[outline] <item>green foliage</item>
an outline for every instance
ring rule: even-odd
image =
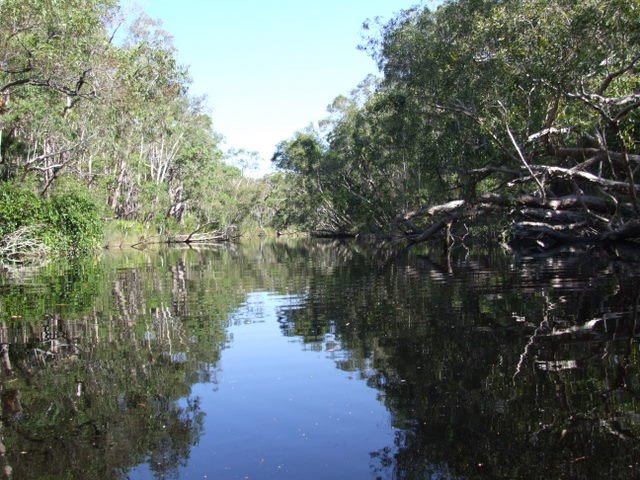
[[[274,157],[275,165],[301,177],[298,183],[316,215],[312,223],[333,230],[385,230],[400,213],[411,211],[426,203],[432,204],[460,198],[472,200],[477,193],[491,191],[508,194],[524,189],[533,194],[536,188],[505,181],[504,176],[486,176],[477,172],[485,167],[519,172],[523,167],[522,157],[532,166],[559,166],[569,169],[588,159],[590,154],[563,153],[568,147],[579,153],[586,147],[604,152],[585,171],[613,180],[634,182],[631,166],[611,163],[608,151],[619,157],[640,152],[640,103],[638,96],[640,45],[639,0],[534,1],[458,0],[446,2],[435,11],[418,7],[402,12],[374,33],[365,48],[375,57],[385,77],[379,83],[365,82],[348,98],[339,96],[329,108],[330,117],[322,123],[324,132],[300,132],[280,146]],[[617,202],[637,202],[634,195],[617,194]]]
[[[130,245],[137,243],[140,239],[140,238],[145,236],[146,232],[143,224],[135,221],[118,219],[106,222],[104,229],[104,242],[105,246],[109,247],[113,246]]]
[[[90,251],[99,245],[102,238],[103,223],[98,208],[87,193],[79,189],[56,192],[50,199],[43,199],[31,190],[12,183],[0,183],[0,237],[13,233],[21,227],[35,225],[42,226],[36,233],[40,240],[54,250],[69,253],[80,253]]]
[[[265,180],[268,184],[270,189],[268,197],[263,201],[263,206],[269,217],[268,224],[274,228],[282,231],[300,228],[313,229],[317,220],[315,209],[316,205],[309,201],[309,196],[302,185],[303,177],[289,172],[279,172],[270,176]]]
[[[142,15],[133,22],[126,37],[118,42],[111,37],[121,24],[118,0],[97,0],[25,1],[7,0],[0,3],[0,17],[7,28],[0,29],[0,180],[17,182],[28,172],[36,178],[36,190],[42,193],[54,191],[71,184],[83,186],[84,195],[74,208],[72,196],[68,200],[52,199],[56,206],[45,219],[64,232],[68,247],[84,249],[95,242],[97,231],[94,219],[83,225],[79,221],[93,216],[91,202],[104,217],[140,222],[149,230],[178,229],[215,218],[226,224],[248,215],[246,205],[239,206],[238,171],[226,171],[218,145],[221,139],[212,131],[212,122],[202,99],[189,95],[190,74],[177,60],[171,37],[158,22]],[[24,214],[33,222],[38,216],[26,210]]]
[[[22,188],[15,184],[9,183],[1,183],[0,188],[0,237],[13,232],[23,226],[38,224],[43,222],[45,217],[45,208],[40,197],[29,189]]]
[[[54,195],[48,203],[46,218],[47,222],[55,231],[60,233],[65,242],[65,250],[75,253],[87,252],[97,247],[102,239],[103,231],[103,223],[100,217],[98,208],[88,196],[75,192],[67,192]]]

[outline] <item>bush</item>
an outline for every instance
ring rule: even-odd
[[[98,207],[87,194],[78,189],[58,192],[49,200],[43,199],[31,190],[25,187],[6,182],[0,184],[0,238],[10,236],[23,227],[39,227],[35,230],[29,230],[31,240],[41,242],[51,250],[67,253],[79,253],[86,252],[98,246],[101,239],[103,226]]]
[[[43,222],[44,218],[44,207],[42,199],[36,194],[31,191],[13,184],[3,182],[0,186],[0,237],[14,232],[24,226],[39,224]]]
[[[102,238],[103,225],[98,208],[87,195],[72,191],[56,194],[47,204],[47,222],[55,232],[61,235],[64,243],[63,249],[75,253],[87,252],[98,246]]]

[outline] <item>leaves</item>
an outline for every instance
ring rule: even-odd
[[[80,228],[78,220],[88,212],[81,211],[82,201],[74,207],[75,195],[62,199],[65,184],[74,183],[83,187],[99,210],[107,208],[105,216],[138,221],[160,229],[185,223],[196,223],[217,217],[222,221],[238,221],[250,215],[251,207],[242,204],[237,186],[240,171],[222,165],[222,154],[218,146],[221,138],[212,131],[212,123],[203,99],[189,95],[190,79],[188,69],[178,63],[171,38],[159,22],[142,15],[132,23],[128,34],[115,34],[120,22],[118,1],[112,0],[6,1],[0,3],[0,16],[7,27],[0,30],[0,88],[2,103],[0,118],[0,183],[2,187],[28,179],[36,181],[32,188],[43,197],[53,196],[64,211],[48,219],[65,235],[87,229],[91,240],[97,227],[90,222]]]
[[[385,25],[369,41],[366,47],[378,62],[385,78],[361,101],[355,93],[351,99],[338,98],[330,108],[331,117],[323,123],[325,134],[314,141],[322,147],[319,156],[301,147],[301,134],[284,144],[282,154],[276,156],[277,165],[298,172],[304,185],[315,185],[315,191],[307,189],[311,202],[331,204],[334,215],[348,220],[347,229],[364,231],[392,229],[395,215],[428,204],[458,199],[472,199],[489,189],[509,194],[524,188],[529,193],[553,196],[579,188],[591,193],[591,185],[542,185],[542,181],[527,183],[504,181],[506,177],[472,172],[518,170],[524,165],[572,168],[581,160],[561,153],[564,148],[595,148],[616,158],[637,154],[640,143],[637,138],[640,102],[637,90],[640,83],[640,2],[593,0],[578,2],[565,0],[461,0],[447,2],[433,12],[423,7],[404,11]],[[635,184],[632,165],[599,160],[583,167],[586,174],[601,176],[605,179]],[[617,192],[615,201],[636,203],[635,197]]]

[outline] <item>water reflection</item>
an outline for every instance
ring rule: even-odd
[[[299,241],[251,243],[209,250],[109,253],[103,258],[49,266],[39,272],[0,277],[0,349],[2,418],[0,460],[8,478],[279,478],[632,478],[640,475],[640,353],[638,347],[639,263],[617,260],[593,250],[587,255],[560,255],[547,258],[515,258],[499,251],[461,252],[444,259],[424,252],[371,251],[365,244]]]

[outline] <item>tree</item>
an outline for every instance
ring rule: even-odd
[[[117,0],[7,1],[0,3],[0,15],[7,28],[0,29],[0,182],[32,185],[43,198],[70,184],[82,187],[99,204],[104,205],[104,216],[141,222],[148,227],[163,230],[212,218],[236,219],[238,212],[213,211],[229,204],[224,198],[210,199],[212,191],[224,197],[237,187],[234,170],[225,170],[219,148],[220,137],[213,132],[211,119],[202,99],[189,95],[190,78],[187,68],[178,63],[172,39],[159,22],[142,15],[132,23],[128,33],[115,35],[121,24]],[[232,184],[216,188],[220,171],[226,172],[221,179]]]
[[[512,239],[540,241],[545,247],[559,241],[600,242],[640,236],[638,193],[634,170],[640,160],[637,137],[640,101],[637,91],[640,55],[639,2],[592,0],[578,3],[566,1],[459,0],[446,3],[433,12],[423,7],[406,10],[379,29],[365,46],[378,62],[384,76],[375,90],[334,101],[324,137],[318,140],[320,156],[305,148],[302,136],[286,143],[278,163],[283,168],[292,168],[330,199],[333,211],[342,213],[351,231],[398,231],[413,241],[424,241],[458,221],[493,212],[510,223]]]
[[[110,49],[110,39],[107,32],[107,25],[116,12],[116,2],[97,0],[84,1],[66,0],[61,2],[29,0],[25,1],[5,0],[0,5],[0,15],[4,20],[0,35],[0,92],[2,104],[0,116],[0,163],[2,178],[6,180],[32,171],[43,179],[43,187],[45,191],[61,170],[75,161],[75,153],[83,149],[89,141],[84,131],[78,130],[77,125],[65,119],[81,102],[97,97],[100,86],[100,65]]]

